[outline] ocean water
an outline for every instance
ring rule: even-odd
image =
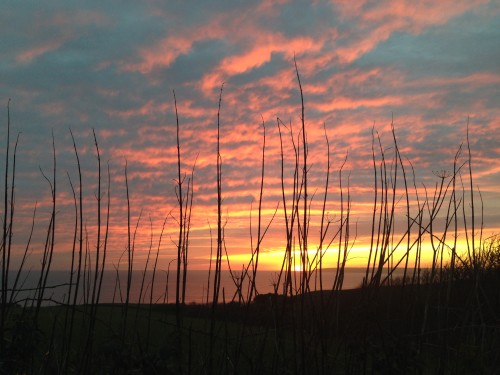
[[[145,274],[138,270],[133,272],[132,276],[129,301],[133,303],[141,302],[146,303],[175,303],[176,287],[176,272],[156,271],[153,285],[153,272],[149,271]],[[211,277],[210,286],[208,280],[209,272],[200,270],[189,270],[187,275],[185,303],[205,303],[212,300],[213,290],[213,271]],[[119,303],[126,301],[127,273],[123,271],[118,272],[109,270],[104,272],[99,303]],[[47,280],[47,286],[43,296],[45,305],[64,303],[68,301],[70,271],[51,271]],[[36,296],[36,290],[40,277],[40,271],[23,271],[20,275],[18,284],[13,295],[13,300],[19,304],[30,303],[31,299]],[[278,271],[258,271],[255,283],[258,294],[273,293],[275,285],[278,279]],[[219,301],[226,301],[237,300],[237,287],[229,271],[222,271],[220,284]],[[361,285],[366,269],[362,268],[346,268],[344,278],[343,289],[357,288]],[[94,278],[93,274],[82,274],[80,286],[77,298],[78,303],[85,303],[90,300],[92,295]],[[331,289],[335,278],[336,269],[324,269],[323,274],[323,289]],[[319,290],[319,279],[313,275],[310,280],[310,290]],[[9,288],[12,289],[16,273],[9,272]],[[298,288],[301,274],[297,271],[294,275],[294,285]],[[248,294],[248,282],[242,285],[242,294],[245,298]],[[397,270],[394,276],[400,276],[402,271]],[[76,283],[76,274],[74,274],[72,283]],[[72,287],[72,294],[74,297],[75,287]],[[12,291],[7,295],[10,299]],[[278,292],[282,291],[281,287]]]

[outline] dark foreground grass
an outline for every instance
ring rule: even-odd
[[[36,310],[12,306],[6,325],[6,351],[2,357],[3,373],[83,373],[139,373],[210,373],[209,362],[213,373],[453,373],[495,373],[500,361],[500,271],[496,270],[484,275],[481,280],[455,280],[451,286],[446,282],[416,285],[398,285],[338,291],[313,292],[291,297],[276,295],[260,295],[249,305],[237,303],[220,304],[214,312],[209,305],[183,305],[182,310],[182,330],[177,327],[175,304],[128,305],[129,313],[125,322],[124,304],[101,304],[97,309],[91,354],[87,355],[90,306],[78,306],[75,317],[75,329],[70,353],[64,350],[68,345],[63,322],[70,306],[42,307],[36,321],[32,320]],[[215,320],[215,334],[211,333],[211,323]],[[211,339],[215,349],[210,350]]]

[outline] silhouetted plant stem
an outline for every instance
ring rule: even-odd
[[[105,265],[107,252],[107,248],[109,235],[110,209],[111,197],[111,179],[109,167],[109,162],[107,168],[107,199],[106,220],[105,235],[104,239],[102,257],[102,262],[97,297],[97,304],[99,304],[102,287],[103,277],[105,269]]]
[[[309,220],[308,211],[308,180],[307,176],[308,172],[307,156],[308,152],[307,139],[305,125],[305,109],[303,92],[298,69],[297,63],[294,56],[294,62],[297,80],[299,86],[301,103],[301,121],[303,153],[302,171],[303,173],[302,179],[303,195],[303,206],[302,229],[301,242],[302,240],[302,269],[303,267],[302,275],[301,290],[303,294],[306,290],[307,265],[306,261],[308,258],[308,224]]]
[[[417,187],[416,182],[415,171],[411,161],[407,160],[411,168],[412,174],[413,185],[415,193],[416,200],[418,213],[416,219],[412,219],[412,223],[417,223],[418,229],[417,239],[413,242],[416,243],[416,247],[414,264],[414,268],[412,278],[412,285],[420,285],[421,259],[421,250],[423,230],[423,217],[424,205],[421,205]]]
[[[458,218],[457,193],[456,186],[457,174],[458,172],[457,167],[458,159],[462,151],[462,145],[460,145],[453,161],[453,185],[452,189],[453,209],[454,214],[453,216],[454,220],[454,224],[453,247],[451,254],[450,268],[451,272],[450,278],[448,283],[447,300],[448,304],[450,300],[451,286],[453,284],[453,280],[455,271],[455,264],[457,256],[457,249],[458,227]]]
[[[91,280],[92,264],[90,246],[90,239],[88,229],[88,222],[86,221],[84,226],[85,236],[85,247],[83,277],[84,282],[83,287],[83,296],[84,312],[89,315],[88,309],[91,304]]]
[[[182,174],[181,164],[180,135],[179,119],[175,91],[173,91],[176,121],[177,168],[178,176],[176,191],[179,209],[179,221],[178,219],[179,228],[177,248],[176,294],[176,320],[178,332],[178,342],[179,358],[182,359],[182,334],[181,330],[182,326],[182,315],[181,308],[185,303],[185,296],[187,279],[189,234],[190,230],[193,198],[193,179],[196,160],[193,166],[190,177],[187,182],[187,188],[185,192],[183,190],[183,185],[185,178]],[[181,283],[181,270],[182,272],[182,286]],[[183,362],[180,359],[179,363]]]
[[[319,259],[319,279],[320,291],[323,291],[323,243],[329,228],[330,223],[329,219],[325,227],[325,216],[329,185],[330,169],[330,145],[328,137],[326,130],[326,126],[324,124],[324,131],[325,139],[327,146],[327,166],[325,182],[325,189],[323,202],[321,214],[320,235],[320,242],[318,247]],[[323,293],[321,293],[321,300],[323,297]],[[323,299],[322,301],[322,307],[323,305]]]
[[[293,146],[295,163],[294,168],[292,194],[291,203],[292,201],[292,206],[290,210],[291,214],[287,214],[288,208],[285,192],[284,161],[283,141],[280,123],[286,128],[283,122],[277,117],[277,122],[280,141],[281,167],[281,184],[283,207],[286,230],[286,244],[285,253],[279,275],[276,284],[276,288],[279,287],[283,273],[285,273],[283,285],[283,295],[293,295],[292,276],[292,267],[293,257],[292,253],[293,243],[293,233],[295,225],[296,211],[296,202],[298,202],[298,175],[299,169],[297,148],[295,145],[291,124],[289,128],[290,136]]]
[[[411,240],[411,231],[410,229],[412,224],[410,217],[410,200],[407,181],[406,173],[402,158],[400,152],[398,145],[394,128],[394,124],[391,120],[391,131],[393,136],[393,140],[398,160],[401,166],[401,170],[403,175],[403,179],[405,191],[406,205],[407,230],[406,232],[407,244],[406,251],[404,255],[405,261],[403,276],[402,285],[404,286],[406,283],[409,259],[410,246]]]
[[[69,325],[68,344],[67,350],[66,371],[68,371],[69,361],[73,339],[75,315],[80,286],[81,271],[83,252],[83,192],[81,168],[79,156],[74,136],[70,128],[69,129],[73,144],[73,149],[76,157],[79,180],[79,195],[78,200],[79,206],[79,210],[77,209],[75,200],[75,226],[72,255],[72,266],[74,263],[75,243],[77,227],[79,228],[79,239],[78,262],[77,271],[73,301],[71,308],[71,320]],[[70,183],[74,195],[74,199],[76,199],[73,186],[70,179]],[[73,265],[72,267],[72,272],[70,277],[72,285],[73,269]],[[79,220],[77,219],[79,214]],[[67,297],[71,299],[71,296]]]
[[[339,169],[339,180],[340,202],[340,225],[338,245],[338,250],[336,270],[335,277],[333,285],[333,290],[340,290],[342,287],[344,275],[344,267],[346,259],[346,255],[344,243],[345,230],[347,222],[347,220],[345,216],[346,212],[344,208],[344,192],[342,182],[343,181],[342,176],[343,169],[347,161],[347,154]]]
[[[184,214],[184,224],[183,237],[184,235],[183,244],[182,260],[183,268],[182,293],[182,304],[185,304],[188,267],[189,240],[191,225],[191,218],[193,202],[194,192],[194,172],[198,156],[197,156],[191,170],[190,176],[188,179],[188,184],[186,194]]]
[[[385,239],[387,235],[388,222],[388,186],[387,169],[385,157],[379,134],[377,134],[381,158],[380,168],[381,188],[381,205],[380,205],[377,235],[377,242],[374,260],[374,266],[375,274],[372,278],[372,284],[379,287],[381,276],[385,262],[385,257],[386,243]]]
[[[127,211],[127,240],[128,238],[127,247],[127,273],[126,296],[124,310],[124,317],[123,336],[122,340],[124,341],[125,337],[127,322],[128,308],[130,296],[130,292],[132,280],[133,262],[133,251],[131,237],[131,224],[130,201],[129,193],[128,176],[127,170],[128,164],[127,160],[125,163],[125,183],[126,189]]]
[[[468,154],[468,166],[470,189],[470,194],[471,216],[471,241],[472,245],[471,247],[472,261],[475,272],[477,265],[476,255],[475,238],[475,214],[474,197],[474,193],[472,173],[472,161],[470,145],[469,136],[469,117],[467,120],[466,137],[466,141]],[[476,273],[475,278],[477,275],[477,271]]]
[[[192,195],[190,196],[191,183],[192,179],[188,178],[187,184],[185,204],[184,210],[183,231],[183,245],[181,257],[182,263],[182,274],[181,293],[181,297],[180,295],[182,305],[185,305],[185,298],[187,278],[188,270],[188,246],[190,223],[190,216],[192,208]]]
[[[368,257],[367,266],[363,285],[367,286],[369,283],[369,269],[370,269],[373,250],[374,243],[375,227],[377,209],[378,187],[377,168],[376,164],[375,149],[374,144],[375,142],[374,127],[372,127],[372,140],[371,144],[372,156],[372,162],[374,174],[374,198],[372,219],[369,254]],[[373,279],[373,271],[371,276]],[[376,253],[374,257],[376,257]]]
[[[34,211],[33,211],[30,230],[28,238],[23,254],[21,261],[18,268],[14,282],[12,287],[9,301],[9,305],[12,305],[16,299],[18,290],[17,288],[21,274],[24,268],[25,263],[27,258],[29,249],[33,235],[34,228],[37,208],[37,203],[35,203]]]
[[[219,294],[221,273],[222,251],[223,236],[222,219],[222,163],[220,151],[220,113],[222,100],[223,84],[222,84],[220,89],[217,116],[217,147],[216,151],[217,155],[216,166],[217,192],[217,242],[215,266],[213,294],[211,318],[210,331],[209,357],[208,370],[210,374],[214,371],[213,366],[213,357],[215,341],[215,311],[219,298]]]
[[[155,279],[158,262],[161,245],[164,232],[167,221],[168,216],[165,217],[159,237],[158,243],[152,275],[151,283],[150,296],[149,311],[148,326],[146,342],[147,344],[147,350],[150,342],[151,324],[151,319],[153,300],[154,293]],[[159,301],[155,301],[156,304]]]
[[[4,247],[7,246],[6,267],[6,275],[4,283],[7,288],[9,284],[10,263],[11,257],[12,242],[14,222],[15,200],[15,187],[16,165],[16,160],[17,150],[19,139],[19,133],[18,133],[15,144],[13,154],[13,158],[12,173],[10,195],[10,213],[8,234],[8,243],[6,246],[4,243]],[[12,289],[11,293],[12,295],[16,289]]]
[[[47,239],[45,245],[44,255],[42,263],[42,267],[39,285],[40,287],[35,318],[37,318],[39,313],[44,294],[44,291],[47,284],[48,274],[49,276],[54,251],[56,216],[56,153],[54,135],[52,131],[53,169],[53,183],[45,175],[41,169],[42,174],[49,184],[51,189],[52,201],[52,209],[51,218],[47,235]]]
[[[209,265],[207,283],[207,285],[206,304],[209,305],[210,299],[209,301],[210,295],[211,274],[212,268],[213,248],[213,240],[212,229],[210,224],[211,223],[207,221],[208,227],[209,227],[210,239],[210,252]]]
[[[98,164],[97,188],[97,192],[95,196],[97,201],[97,229],[96,248],[94,274],[92,285],[92,293],[90,301],[89,326],[85,351],[83,357],[83,366],[80,367],[85,374],[91,364],[94,337],[94,333],[100,294],[101,283],[98,282],[99,278],[102,283],[102,274],[104,273],[105,255],[103,255],[102,265],[100,261],[101,249],[101,203],[102,199],[101,190],[101,163],[100,152],[95,131],[95,129],[92,129]],[[109,219],[109,176],[108,178],[108,221]],[[91,274],[90,272],[91,268],[89,265],[89,278]],[[107,236],[107,227],[106,229],[106,238]],[[89,260],[90,258],[90,251],[89,253]]]
[[[262,159],[261,160],[261,179],[259,196],[258,213],[257,241],[256,247],[251,257],[252,269],[252,273],[250,293],[249,292],[248,302],[251,302],[253,296],[256,292],[256,288],[255,284],[257,275],[258,263],[260,251],[260,245],[262,240],[261,233],[262,208],[263,190],[264,185],[265,163],[265,151],[266,139],[265,124],[262,120],[263,134]]]
[[[101,236],[101,203],[102,199],[101,192],[101,161],[99,148],[94,128],[92,129],[96,151],[96,155],[98,163],[98,184],[96,197],[97,203],[97,229],[95,266],[93,286],[92,297],[92,316],[94,316],[95,311],[95,307],[98,303],[97,296],[98,284],[98,280],[100,272],[100,268]]]
[[[176,320],[178,331],[181,327],[181,313],[180,309],[181,299],[180,283],[183,242],[184,219],[183,208],[184,210],[182,185],[184,179],[181,175],[181,159],[180,152],[179,129],[179,121],[175,91],[173,91],[176,120],[176,133],[177,155],[177,167],[178,177],[176,191],[179,209],[179,230],[177,248],[177,256],[176,279]],[[180,335],[180,330],[178,334]]]
[[[71,302],[73,286],[73,282],[75,262],[75,256],[78,225],[78,210],[76,194],[72,181],[68,172],[67,173],[68,180],[72,191],[74,208],[75,216],[72,246],[71,257],[70,274],[70,278],[68,288],[67,307],[65,311],[64,330],[63,328],[64,337],[63,342],[62,346],[67,348],[69,350],[66,350],[62,361],[66,372],[68,371],[68,365],[70,353],[71,343],[64,341],[72,335],[72,329],[71,325],[74,323],[69,323],[69,317]],[[67,333],[68,323],[70,324],[69,333]]]
[[[9,210],[8,199],[9,158],[10,150],[10,97],[7,104],[7,126],[6,149],[5,175],[4,180],[4,204],[3,227],[3,233],[1,246],[2,256],[2,286],[1,301],[0,334],[0,341],[1,339],[0,348],[3,353],[5,349],[4,333],[6,313],[7,311],[8,270],[6,261],[7,257],[7,237],[8,233],[7,228],[8,208]]]
[[[218,302],[220,285],[220,276],[222,257],[222,244],[223,240],[222,233],[222,169],[221,171],[222,161],[220,151],[220,112],[222,100],[223,84],[222,84],[220,89],[218,110],[217,115],[217,186],[217,238],[216,261],[216,265],[214,277],[213,305],[214,309]]]
[[[149,217],[150,231],[150,242],[147,255],[146,260],[142,274],[141,285],[139,293],[139,298],[137,304],[136,315],[135,320],[136,318],[136,323],[137,325],[138,314],[140,307],[141,303],[144,303],[145,294],[145,292],[143,296],[145,282],[146,278],[146,275],[151,256],[151,253],[153,245],[153,226],[151,217]]]

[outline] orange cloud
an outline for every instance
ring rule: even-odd
[[[291,59],[295,52],[301,55],[308,53],[318,52],[323,46],[325,41],[308,37],[285,38],[282,34],[271,34],[273,35],[258,36],[251,47],[245,52],[238,55],[231,56],[224,58],[216,69],[204,76],[200,85],[203,92],[211,94],[214,88],[219,87],[221,83],[229,79],[233,76],[244,73],[261,66],[271,60],[271,55],[274,53],[284,54],[287,59]]]
[[[385,97],[360,99],[343,97],[333,99],[331,103],[318,103],[311,104],[311,108],[317,109],[323,112],[338,110],[355,109],[361,107],[372,107],[389,106],[393,106],[400,105],[404,103],[404,99],[400,96],[387,96]]]

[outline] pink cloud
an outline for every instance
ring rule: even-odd
[[[144,74],[150,72],[155,66],[168,66],[180,55],[187,52],[191,49],[194,40],[188,38],[173,36],[175,37],[167,37],[152,47],[147,47],[140,50],[139,54],[141,61],[138,63],[124,63],[121,68],[122,71],[139,71]]]
[[[16,61],[20,63],[28,63],[37,58],[49,52],[56,50],[62,46],[66,42],[67,38],[64,38],[60,40],[53,40],[33,47],[18,53],[16,56]]]
[[[376,6],[366,10],[363,14],[363,20],[368,21],[379,22],[390,19],[399,21],[392,24],[400,28],[407,27],[414,32],[419,32],[424,28],[433,25],[443,24],[456,17],[466,12],[473,10],[479,6],[488,2],[487,0],[477,0],[473,1],[467,0],[445,0],[441,1],[423,0],[417,1],[405,0],[403,1],[393,0],[382,2],[377,2]]]
[[[287,59],[291,60],[295,53],[301,55],[319,52],[325,43],[324,39],[315,39],[311,37],[298,37],[290,39],[285,37],[281,33],[263,35],[256,30],[251,33],[256,36],[251,46],[248,47],[246,51],[238,55],[229,56],[223,59],[217,68],[204,76],[200,85],[203,92],[211,94],[214,88],[219,87],[221,83],[236,75],[244,73],[261,66],[270,61],[272,53],[279,53],[284,55]]]
[[[369,107],[392,106],[398,106],[404,104],[404,99],[400,96],[384,96],[386,97],[368,98],[360,98],[360,99],[344,97],[339,97],[334,99],[330,102],[317,103],[312,103],[311,106],[313,108],[325,112],[336,110],[355,109],[361,107]]]

